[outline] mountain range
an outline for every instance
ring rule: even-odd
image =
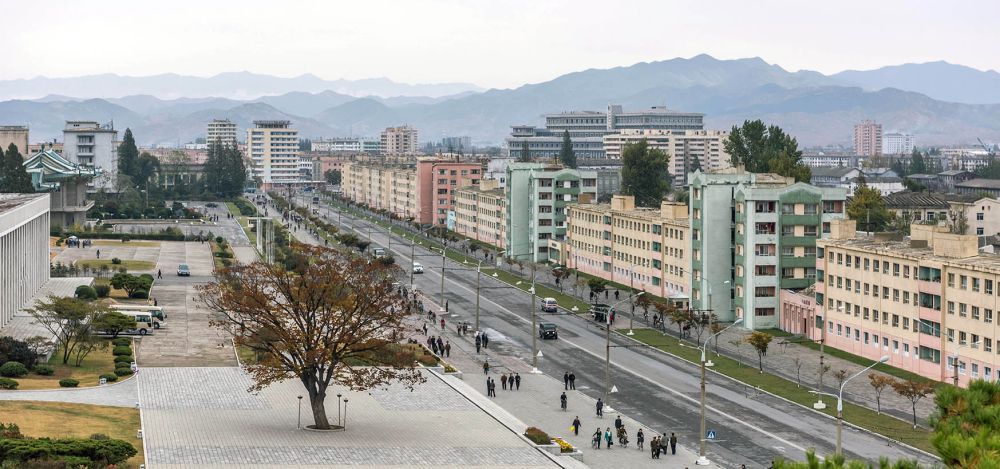
[[[72,97],[102,81],[94,76],[80,78],[81,84],[63,80],[61,87],[43,88],[50,93],[37,99],[0,101],[0,124],[30,124],[33,141],[61,137],[62,122],[69,119],[114,120],[116,128],[131,127],[140,144],[184,143],[204,134],[205,123],[214,118],[230,118],[244,130],[254,119],[289,119],[304,137],[375,135],[384,127],[407,123],[419,128],[421,141],[434,141],[443,136],[469,136],[477,143],[501,143],[513,124],[543,125],[542,114],[572,110],[605,110],[608,104],[622,104],[627,111],[664,105],[673,110],[705,113],[706,128],[726,129],[747,119],[761,119],[781,126],[805,145],[850,144],[853,123],[867,118],[883,123],[885,131],[897,130],[915,133],[920,146],[975,142],[977,137],[996,143],[1000,137],[1000,74],[941,62],[894,66],[868,71],[849,71],[831,75],[810,71],[791,72],[757,58],[721,60],[701,55],[606,69],[592,69],[567,74],[545,82],[508,89],[483,90],[464,84],[403,85],[381,79],[355,81],[352,89],[331,86],[345,80],[325,81],[308,74],[290,79],[243,73],[216,75],[198,87],[191,77],[163,75],[143,78],[108,76],[111,83],[119,83],[118,92],[88,99]],[[0,81],[0,97],[24,94],[26,80]],[[392,94],[408,86],[413,86],[411,93]],[[268,93],[264,89],[285,91]]]

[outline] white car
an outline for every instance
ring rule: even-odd
[[[414,262],[412,268],[413,273],[417,273],[421,274],[424,273],[424,268],[421,263]]]

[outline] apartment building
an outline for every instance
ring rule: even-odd
[[[865,120],[854,126],[853,140],[854,150],[857,155],[868,157],[875,156],[883,155],[882,146],[883,140],[882,125],[870,120]]]
[[[418,130],[408,125],[396,127],[389,127],[382,131],[380,135],[380,153],[387,156],[410,155],[414,155],[419,153],[418,137]]]
[[[26,126],[0,125],[0,151],[5,152],[11,144],[15,145],[23,157],[25,157],[30,154],[29,139],[29,128]]]
[[[610,159],[621,159],[625,145],[646,140],[649,147],[664,151],[669,158],[669,172],[674,178],[674,184],[683,185],[686,181],[687,174],[697,169],[708,171],[723,169],[731,167],[728,154],[724,151],[724,142],[728,137],[729,131],[699,130],[626,129],[614,134],[605,135],[603,139],[606,157]]]
[[[690,282],[688,274],[690,233],[687,205],[663,200],[659,208],[636,207],[633,196],[615,195],[610,204],[574,204],[567,207],[566,265],[585,273],[633,287],[683,304],[687,302]]]
[[[506,247],[506,197],[497,180],[483,179],[478,187],[471,187],[461,188],[455,191],[455,222],[453,230],[459,234],[503,249]]]
[[[451,160],[426,157],[417,159],[416,168],[417,173],[418,189],[416,193],[416,201],[418,208],[418,221],[423,224],[448,225],[449,217],[454,218],[455,202],[455,191],[462,187],[478,186],[485,170],[481,163],[464,163]]]
[[[556,158],[562,146],[564,132],[569,132],[573,150],[577,158],[606,158],[603,136],[627,130],[653,129],[682,131],[703,129],[703,114],[678,112],[659,106],[637,111],[624,111],[621,105],[609,105],[605,112],[585,111],[574,111],[545,115],[545,128],[538,128],[532,125],[515,125],[506,141],[510,158],[519,158],[526,142],[531,158]]]
[[[284,120],[255,120],[253,128],[247,129],[247,156],[252,164],[252,177],[260,179],[266,188],[274,184],[294,183],[300,181],[299,150],[299,142],[298,131],[290,127],[290,121]]]
[[[10,323],[21,308],[26,306],[30,299],[48,282],[50,274],[49,241],[50,226],[49,209],[49,194],[0,194],[0,279],[4,279],[0,284],[0,328]]]
[[[882,149],[885,155],[911,155],[916,144],[914,135],[908,133],[896,132],[885,133],[882,140]]]
[[[64,128],[63,145],[63,157],[71,162],[94,169],[98,172],[99,176],[92,180],[87,191],[94,191],[101,189],[112,191],[116,185],[117,173],[117,132],[111,124],[101,125],[95,121],[67,121]]]
[[[207,124],[206,135],[206,143],[209,144],[216,142],[226,146],[233,147],[237,147],[237,129],[236,124],[227,119],[214,119]]]
[[[965,226],[964,234],[983,236],[991,236],[1000,235],[1000,201],[979,193],[945,194],[929,192],[900,192],[883,198],[887,209],[902,220],[909,222],[935,222]]]
[[[571,169],[556,165],[537,163],[513,163],[507,166],[506,215],[506,246],[510,257],[538,262],[548,260],[550,256],[548,240],[564,241],[566,234],[566,207],[574,203],[588,203],[597,199],[597,171]],[[559,253],[553,253],[557,258]]]
[[[816,306],[810,335],[817,339],[823,334],[827,345],[875,360],[884,355],[890,356],[889,363],[933,379],[950,382],[957,376],[959,384],[965,386],[972,379],[997,380],[1000,348],[995,314],[1000,306],[1000,256],[978,252],[976,235],[951,234],[944,226],[913,224],[910,238],[889,239],[884,237],[857,236],[850,225],[837,236],[817,242],[817,260]]]
[[[717,173],[696,172],[689,175],[690,197],[691,251],[690,262],[692,307],[696,309],[711,309],[721,321],[745,320],[742,327],[753,329],[778,327],[780,319],[779,289],[800,290],[812,284],[816,275],[813,263],[816,252],[816,240],[829,236],[832,221],[844,217],[846,191],[841,188],[821,188],[773,174],[757,174],[731,170]]]
[[[316,152],[338,152],[357,153],[378,154],[381,150],[381,143],[379,139],[369,138],[358,138],[348,137],[344,138],[319,139],[311,142],[311,151]]]

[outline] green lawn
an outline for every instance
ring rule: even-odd
[[[807,387],[799,387],[793,382],[768,373],[760,373],[756,367],[747,366],[725,356],[711,356],[711,360],[715,363],[713,370],[747,384],[788,399],[810,409],[817,398]],[[937,453],[930,441],[931,431],[921,428],[913,429],[911,423],[886,415],[881,415],[865,407],[844,402],[844,415],[845,421],[893,439],[935,454]],[[652,329],[636,329],[633,338],[693,363],[698,363],[700,359],[700,351],[692,345],[679,345],[677,339]],[[835,415],[836,409],[835,401],[826,398],[828,405],[823,412],[831,416]],[[767,370],[766,358],[763,366]],[[833,431],[831,420],[831,436]]]
[[[905,380],[910,380],[938,385],[944,385],[944,383],[931,379],[915,373],[885,364],[879,364],[874,369],[886,374]],[[831,347],[824,347],[825,354],[845,360],[858,365],[865,366],[871,365],[873,360],[855,355],[848,352]],[[817,351],[819,351],[819,343],[805,338],[798,341],[789,341],[790,343]],[[774,330],[767,330],[768,333],[774,333]],[[784,333],[787,337],[792,334]]]
[[[88,354],[79,367],[74,366],[75,361],[72,355],[68,364],[64,365],[62,361],[62,353],[61,348],[55,351],[48,362],[56,371],[52,376],[43,376],[32,373],[15,380],[19,383],[18,390],[55,389],[60,388],[58,381],[64,378],[71,378],[79,380],[79,387],[98,386],[100,374],[114,373],[115,366],[110,341],[104,341],[109,345],[104,349],[97,349]]]
[[[76,265],[81,268],[86,266],[92,269],[99,269],[103,266],[106,266],[110,269],[115,269],[120,267],[124,267],[130,271],[149,271],[154,269],[155,263],[150,261],[136,260],[121,260],[121,264],[113,264],[111,259],[87,259],[85,260],[77,260]]]

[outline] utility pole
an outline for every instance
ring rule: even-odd
[[[539,352],[537,344],[538,339],[536,314],[537,306],[535,278],[536,274],[535,262],[532,259],[532,280],[530,290],[530,302],[529,307],[531,308],[532,330],[532,373],[541,373],[538,369],[538,354]]]
[[[440,307],[444,312],[445,308],[445,304],[444,291],[446,271],[445,269],[446,263],[446,247],[443,246],[441,250],[442,254],[441,261],[441,272],[440,295]]]

